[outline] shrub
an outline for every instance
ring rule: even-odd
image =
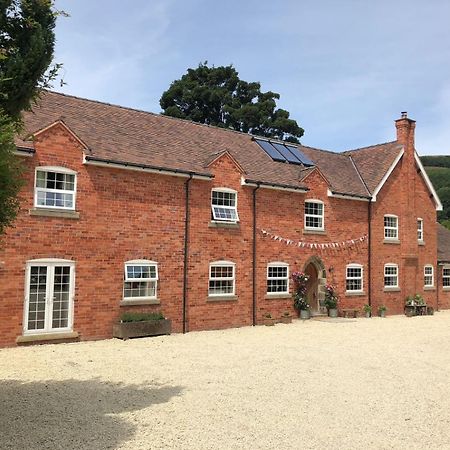
[[[339,298],[337,294],[334,286],[328,283],[325,287],[325,305],[328,310],[331,309],[336,309],[337,307],[338,302]]]
[[[122,322],[137,322],[155,320],[161,320],[165,319],[164,315],[160,312],[143,313],[135,312],[137,313],[130,312],[126,312],[128,313],[123,313],[120,318],[121,323]]]

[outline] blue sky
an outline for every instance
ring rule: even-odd
[[[420,154],[450,154],[450,1],[446,0],[277,0],[229,0],[222,2],[199,0],[135,0],[127,2],[116,0],[57,0],[57,7],[68,12],[71,17],[58,19],[56,31],[57,42],[55,60],[64,64],[63,76],[67,85],[54,88],[60,92],[160,113],[159,98],[172,81],[181,77],[189,67],[196,67],[202,60],[218,66],[232,63],[245,81],[261,81],[263,91],[272,90],[282,95],[277,106],[287,109],[305,131],[302,144],[338,151],[374,144],[395,139],[394,120],[404,111],[417,122],[416,146]]]

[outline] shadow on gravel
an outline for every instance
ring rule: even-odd
[[[24,449],[37,450],[53,450],[66,449],[93,450],[114,449],[134,436],[137,427],[131,422],[115,415],[120,413],[136,411],[157,404],[164,403],[181,393],[182,387],[164,386],[146,387],[104,382],[95,379],[84,381],[74,380],[31,382],[24,382],[17,380],[0,381],[0,450],[20,450]],[[155,426],[156,421],[149,419],[146,426],[150,427]]]

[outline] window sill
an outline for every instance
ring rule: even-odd
[[[443,291],[450,291],[450,286],[443,286]]]
[[[74,219],[79,219],[80,213],[76,211],[45,208],[38,208],[36,207],[29,210],[29,216],[56,217]]]
[[[207,302],[213,302],[230,301],[234,301],[238,300],[238,296],[236,295],[226,295],[222,296],[208,296],[207,298]]]
[[[214,221],[210,221],[208,225],[208,227],[213,228],[227,228],[236,229],[240,227],[240,226],[239,222],[228,222]]]
[[[388,244],[400,244],[400,240],[396,239],[386,239],[386,237],[383,241],[383,243]]]
[[[327,232],[324,230],[316,229],[318,230],[310,229],[303,229],[303,234],[310,235],[310,234],[327,235]]]
[[[292,299],[292,298],[291,294],[287,293],[266,293],[265,299]]]
[[[399,292],[402,290],[398,287],[384,287],[384,292]]]
[[[433,286],[426,286],[428,287],[424,287],[424,291],[435,291],[436,288]]]
[[[37,342],[49,341],[53,341],[70,340],[76,339],[80,336],[78,332],[61,332],[57,333],[48,333],[28,335],[24,335],[17,337],[16,342],[18,344]]]
[[[120,302],[120,306],[124,306],[143,305],[159,305],[160,303],[159,299],[130,299],[128,300],[123,300]]]
[[[363,291],[357,291],[353,292],[351,291],[346,291],[345,294],[345,296],[349,297],[360,296],[366,296],[366,293]]]
[[[418,241],[418,245],[421,246],[425,246],[425,242],[423,241]]]

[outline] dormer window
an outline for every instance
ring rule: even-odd
[[[315,230],[324,231],[324,205],[322,201],[316,200],[305,200],[304,226],[306,230]]]
[[[239,221],[237,210],[237,192],[233,190],[225,188],[218,188],[212,190],[211,201],[211,205],[213,220],[218,221],[235,223]]]
[[[49,208],[71,210],[75,210],[76,184],[76,172],[62,167],[39,167],[36,169],[35,186],[35,195],[34,206],[40,208]]]

